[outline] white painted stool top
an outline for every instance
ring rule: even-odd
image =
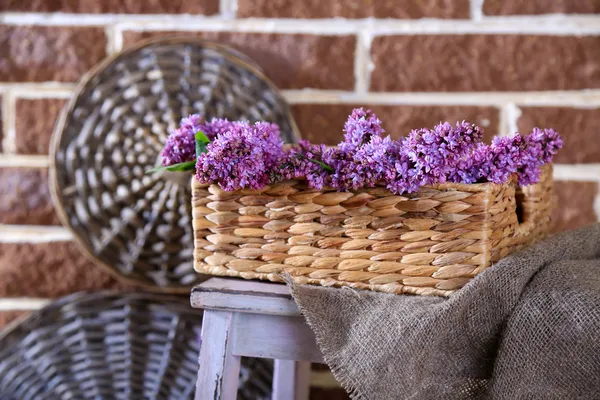
[[[292,298],[288,287],[283,284],[267,282],[260,282],[228,278],[218,278],[214,277],[204,282],[192,289],[191,302],[192,307],[214,310],[248,313],[289,316],[301,316],[300,311]]]
[[[324,362],[313,333],[306,323],[293,299],[287,286],[283,284],[214,277],[193,288],[191,296],[192,307],[204,309],[204,315],[200,356],[200,366],[197,383],[196,400],[233,400],[236,396],[240,357],[250,357],[271,358],[275,360],[275,372],[273,388],[273,400],[308,400],[310,362]]]

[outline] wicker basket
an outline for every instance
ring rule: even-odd
[[[63,224],[69,228],[80,247],[90,258],[120,279],[152,291],[188,293],[192,285],[201,281],[204,277],[194,272],[192,262],[193,235],[190,217],[191,194],[187,177],[177,173],[145,174],[147,170],[155,166],[169,131],[177,127],[181,118],[191,113],[200,113],[208,117],[272,121],[280,125],[283,140],[292,143],[297,141],[297,129],[284,98],[254,62],[227,46],[187,37],[153,40],[140,43],[108,58],[85,75],[56,125],[51,148],[51,191],[58,214]]]
[[[418,192],[404,196],[393,195],[385,188],[368,188],[354,192],[318,191],[307,188],[304,182],[288,181],[257,191],[225,192],[216,185],[205,186],[192,179],[193,224],[195,237],[194,263],[196,271],[205,274],[282,281],[282,273],[290,274],[296,282],[332,286],[345,286],[399,294],[450,295],[494,262],[527,244],[543,238],[548,232],[552,192],[552,166],[544,166],[540,183],[519,189],[513,184],[460,184],[448,183],[423,188]]]
[[[198,368],[199,338],[202,312],[190,308],[188,298],[169,297],[147,294],[123,294],[101,292],[92,294],[75,294],[59,300],[21,321],[17,321],[0,333],[0,400],[167,399],[180,400],[193,398]],[[237,399],[253,400],[270,398],[273,368],[271,360],[243,358]]]

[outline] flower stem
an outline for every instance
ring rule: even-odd
[[[332,172],[335,170],[330,166],[320,161],[309,158],[305,158],[309,161],[315,163],[319,165],[327,171]]]

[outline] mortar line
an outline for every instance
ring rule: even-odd
[[[600,90],[570,91],[513,92],[385,92],[357,93],[353,91],[343,91],[308,89],[300,90],[282,90],[283,95],[292,104],[350,104],[358,102],[395,105],[462,105],[485,106],[505,106],[512,103],[519,105],[546,106],[558,106],[574,108],[591,109],[600,107]]]
[[[38,310],[49,304],[52,301],[48,299],[38,298],[21,297],[19,298],[0,298],[0,311],[31,311]]]
[[[45,155],[26,155],[6,154],[0,154],[0,167],[14,167],[45,168],[49,167],[50,163],[49,156]]]
[[[10,155],[16,153],[16,101],[12,90],[5,90],[2,95],[2,103],[3,137],[2,150],[5,155]]]
[[[224,19],[229,20],[236,18],[237,12],[237,0],[219,0],[219,13],[220,17]]]
[[[371,62],[370,57],[371,36],[367,32],[363,30],[356,35],[356,44],[354,62],[355,88],[355,92],[359,94],[365,94],[368,92],[370,79],[369,66]]]
[[[481,21],[483,18],[483,4],[484,0],[470,0],[470,16],[473,21]]]
[[[61,226],[46,226],[24,225],[12,225],[0,224],[0,243],[37,243],[58,242],[73,241],[73,235],[68,229]]]
[[[77,84],[57,82],[43,82],[41,83],[0,83],[0,90],[11,90],[18,94],[23,92],[32,91],[30,92],[43,91],[54,91],[59,93],[68,91],[70,92],[74,90]]]
[[[553,164],[553,176],[556,181],[573,181],[586,182],[591,181],[600,183],[600,164]]]
[[[106,49],[107,54],[110,55],[115,53],[119,51],[122,46],[122,43],[117,43],[119,34],[115,25],[106,25],[104,31],[105,29],[105,35],[107,40]]]
[[[356,19],[352,20],[335,18],[323,19],[285,19],[277,18],[271,19],[259,18],[237,19],[224,18],[220,15],[214,16],[156,14],[152,15],[128,14],[76,14],[54,13],[9,13],[0,13],[0,23],[12,25],[71,26],[90,26],[120,24],[124,29],[141,30],[215,30],[292,33],[333,34],[356,34],[364,28],[374,35],[385,34],[484,34],[503,33],[512,34],[573,35],[600,35],[600,17],[592,15],[547,15],[537,16],[483,17],[479,20],[465,19],[448,20],[444,19],[403,20],[381,19]],[[236,7],[234,1],[229,7]]]
[[[506,134],[508,135],[519,131],[518,126],[518,120],[522,113],[521,109],[517,105],[513,103],[509,103],[504,107],[506,112],[507,122],[507,129]]]

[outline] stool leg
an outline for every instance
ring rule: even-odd
[[[274,365],[273,388],[272,400],[309,400],[310,385],[311,363],[306,361],[280,360],[275,360]]]
[[[241,358],[232,354],[232,331],[234,314],[229,312],[205,310],[202,323],[198,378],[197,379],[195,400],[235,400],[238,388]]]

